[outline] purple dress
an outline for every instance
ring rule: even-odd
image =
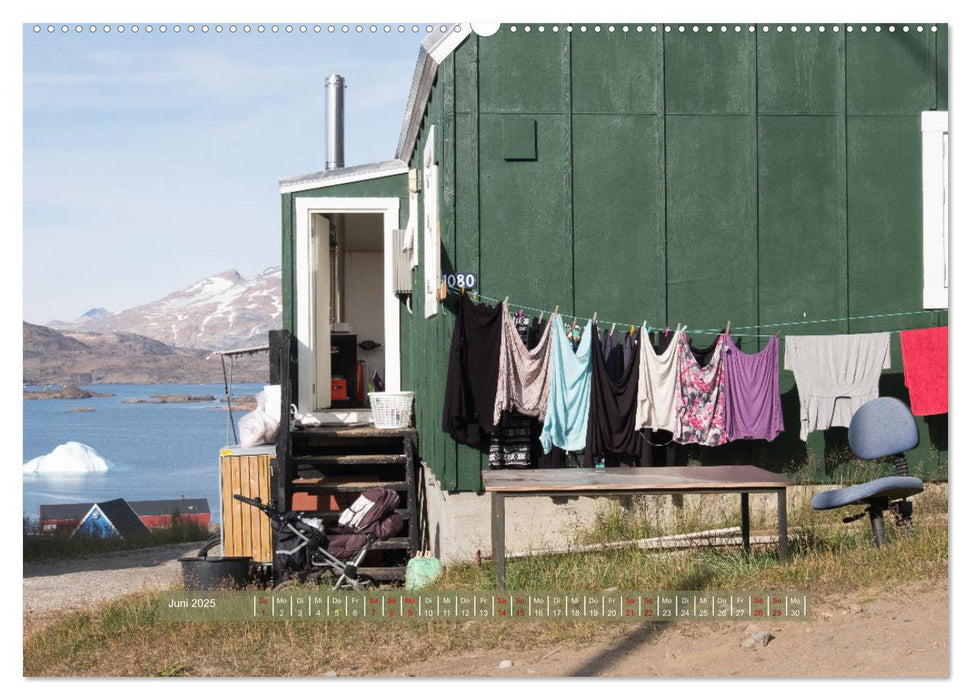
[[[771,441],[784,430],[779,385],[779,337],[770,338],[765,348],[759,352],[752,354],[742,352],[729,337],[726,341],[724,398],[725,402],[725,427],[727,439],[731,441],[743,439],[761,439]]]

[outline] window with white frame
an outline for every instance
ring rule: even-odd
[[[435,126],[431,125],[429,131],[423,154],[422,173],[423,178],[424,228],[423,242],[424,254],[424,306],[426,319],[435,316],[438,310],[438,295],[440,279],[440,233],[438,203],[438,168],[434,159],[435,137]]]
[[[948,157],[949,142],[948,125],[948,111],[931,111],[922,113],[922,167],[923,191],[923,308],[947,308],[949,276]]]

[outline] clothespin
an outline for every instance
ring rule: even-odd
[[[611,324],[610,333],[611,335],[615,332],[616,324],[614,323]]]
[[[464,296],[465,294],[465,287],[466,286],[462,285],[461,290],[461,295]]]
[[[647,330],[646,331],[648,335],[651,333],[652,327],[653,326],[647,326]]]
[[[595,325],[596,324],[598,316],[598,312],[596,311],[595,310],[593,316],[592,321]]]
[[[540,315],[539,316],[538,323],[542,323],[544,315],[545,315],[545,311],[541,311]]]
[[[553,313],[554,315],[558,314],[559,309],[559,305],[556,305],[554,310]]]
[[[508,304],[509,297],[507,295],[504,299],[503,303],[504,305]]]
[[[630,326],[629,335],[633,335],[635,331],[635,327],[632,325]]]
[[[725,335],[730,335],[731,326],[731,322],[729,319],[726,326]]]

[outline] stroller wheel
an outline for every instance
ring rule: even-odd
[[[372,590],[376,588],[375,582],[371,579],[367,577],[361,576],[356,581],[356,585],[351,586],[356,590]]]
[[[302,587],[304,584],[302,577],[295,575],[291,575],[273,587],[274,591],[290,590]]]

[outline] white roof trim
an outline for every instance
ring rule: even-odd
[[[363,181],[408,173],[408,164],[399,160],[387,161],[353,166],[303,175],[281,178],[279,184],[281,194],[304,191],[354,182]]]
[[[407,163],[412,155],[420,126],[438,67],[470,34],[470,24],[445,24],[446,30],[439,35],[429,35],[422,43],[414,72],[407,106],[396,155],[397,159]]]

